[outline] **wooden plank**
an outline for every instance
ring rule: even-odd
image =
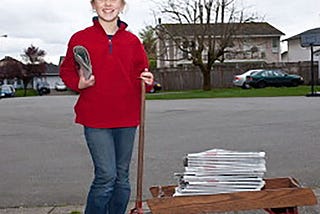
[[[161,187],[166,197],[158,198],[156,197],[159,191],[155,188],[151,189],[152,194],[155,198],[147,200],[150,209],[153,214],[194,214],[212,212],[225,212],[230,211],[251,210],[267,208],[279,208],[312,205],[317,204],[317,200],[312,190],[308,188],[301,188],[292,178],[278,178],[274,179],[270,179],[266,181],[268,184],[264,190],[251,192],[241,192],[221,194],[201,196],[186,196],[172,197],[174,186]]]
[[[297,180],[291,177],[286,177],[282,178],[270,178],[264,179],[265,183],[264,189],[273,189],[288,188],[301,187]]]

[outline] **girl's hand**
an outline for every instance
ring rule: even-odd
[[[140,78],[144,80],[144,82],[148,85],[152,85],[154,81],[154,77],[152,73],[148,71],[147,67],[140,75]]]
[[[89,79],[86,79],[80,69],[80,77],[78,85],[78,87],[80,90],[83,89],[93,86],[95,83],[95,78],[92,74]]]

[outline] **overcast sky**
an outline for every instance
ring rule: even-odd
[[[28,47],[32,44],[47,52],[46,61],[58,64],[60,56],[65,54],[67,43],[71,35],[77,31],[92,24],[91,19],[94,14],[91,9],[90,0],[1,0],[0,9],[0,60],[5,56],[10,56],[20,60],[24,49]],[[286,34],[282,39],[290,37],[310,29],[320,27],[320,0],[242,0],[242,7],[251,12],[256,12],[263,17],[263,21],[268,22],[279,30]],[[147,25],[155,25],[155,22],[152,11],[154,7],[153,0],[127,0],[128,6],[126,11],[121,18],[129,24],[129,29],[136,34]],[[7,38],[2,36],[7,34]]]

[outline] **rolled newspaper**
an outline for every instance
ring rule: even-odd
[[[79,72],[81,72],[82,71],[85,78],[85,79],[89,79],[92,74],[92,67],[89,54],[86,48],[82,46],[78,45],[73,48],[74,58],[77,63],[79,66]]]

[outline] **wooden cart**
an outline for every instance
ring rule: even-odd
[[[294,214],[298,213],[298,206],[317,205],[317,200],[313,192],[310,188],[301,187],[297,181],[293,178],[289,177],[287,178],[273,178],[265,179],[266,184],[262,191],[257,191],[228,193],[212,195],[192,196],[186,196],[172,197],[173,195],[175,186],[150,187],[150,190],[153,198],[146,200],[152,214],[197,214],[234,211],[263,209],[268,212],[274,214],[286,213],[290,214]]]

